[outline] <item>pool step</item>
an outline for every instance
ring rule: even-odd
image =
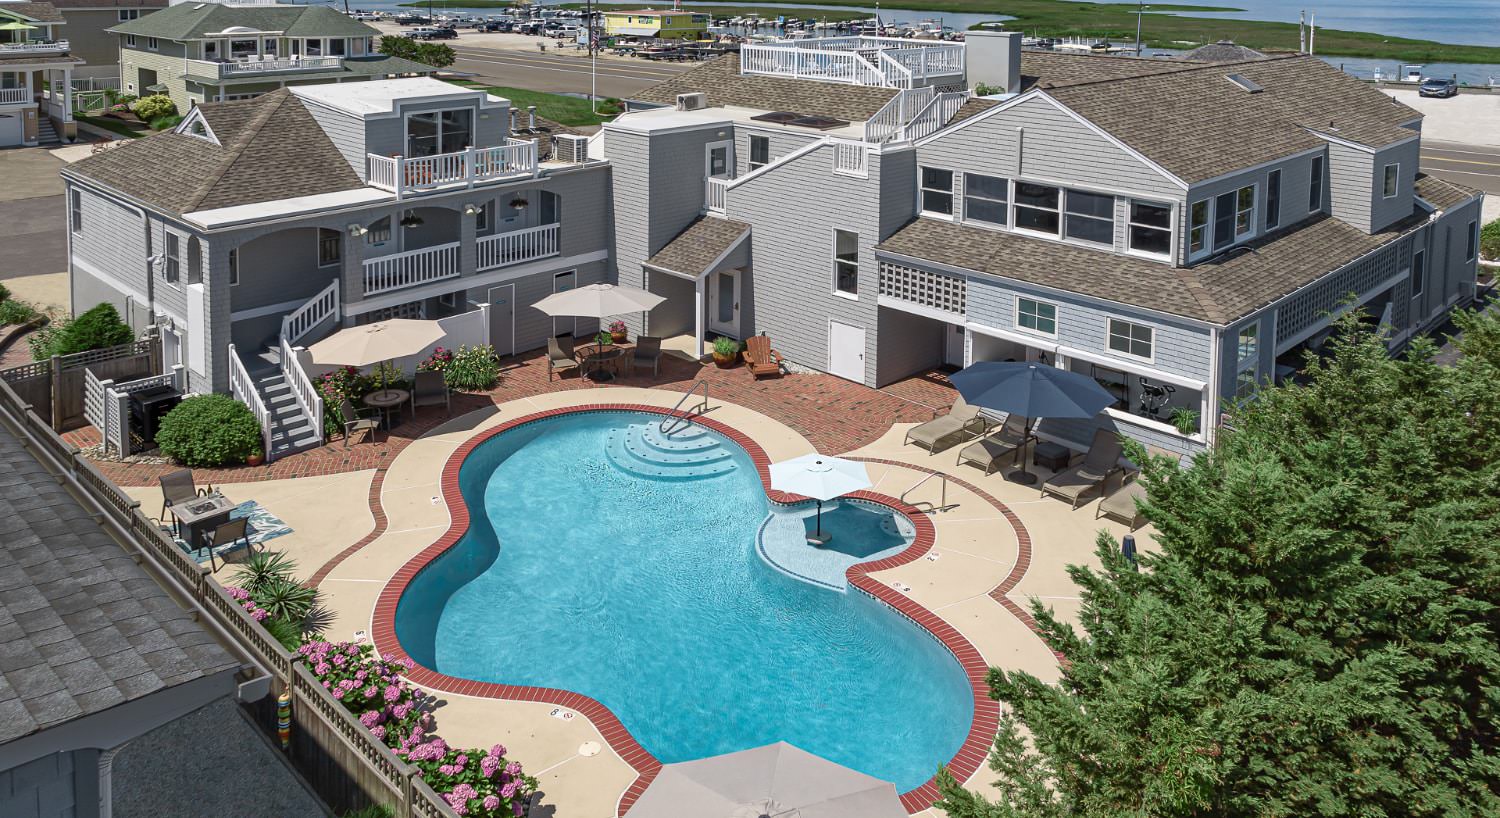
[[[631,425],[610,433],[606,448],[609,459],[616,467],[629,474],[652,479],[681,480],[713,476],[729,472],[735,468],[732,453],[720,444],[718,439],[697,427],[675,431],[669,435],[662,435],[656,422]]]

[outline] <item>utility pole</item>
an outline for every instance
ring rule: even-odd
[[[1305,27],[1306,23],[1306,10],[1301,10],[1299,18],[1299,53],[1306,53],[1307,48]]]
[[[1310,16],[1309,21],[1308,44],[1308,54],[1315,54],[1315,34],[1316,36],[1315,10]]]
[[[1143,0],[1138,0],[1137,24],[1137,28],[1135,44],[1135,56],[1140,57],[1142,53],[1142,25],[1143,13],[1145,8]]]

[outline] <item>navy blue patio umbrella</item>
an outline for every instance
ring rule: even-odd
[[[1044,417],[1061,418],[1091,418],[1116,401],[1115,397],[1090,377],[1040,363],[981,361],[948,377],[968,405],[1019,415],[1033,420]],[[1034,483],[1036,478],[1023,468],[1017,478],[1020,482]]]

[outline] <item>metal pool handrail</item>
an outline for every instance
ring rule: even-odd
[[[948,476],[942,472],[933,472],[926,475],[900,495],[900,501],[916,507],[915,503],[908,503],[907,496],[926,483],[934,478],[939,478],[941,482],[940,504],[930,510],[937,512],[948,511],[950,507],[946,502],[946,491],[948,483]]]
[[[691,412],[695,410],[701,413],[707,411],[709,398],[707,381],[700,380],[695,382],[680,398],[673,408],[670,414],[659,423],[659,430],[664,436],[679,428],[672,421],[680,421],[684,426],[692,422]],[[683,403],[699,391],[701,386],[703,400],[690,409],[679,414]]]

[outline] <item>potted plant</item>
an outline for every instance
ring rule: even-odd
[[[623,321],[616,320],[609,325],[609,331],[612,337],[613,342],[619,344],[624,343],[628,340],[627,327]]]
[[[601,347],[610,346],[615,341],[610,331],[602,330],[597,333],[594,340]]]
[[[715,363],[718,367],[727,369],[736,365],[741,344],[737,341],[725,336],[720,336],[714,339],[712,347],[712,356]]]
[[[262,452],[258,450],[249,454],[245,460],[246,465],[253,467],[259,466],[264,463],[264,456]]]
[[[1170,418],[1172,424],[1181,435],[1190,436],[1199,433],[1199,410],[1183,407],[1176,407],[1172,412]]]

